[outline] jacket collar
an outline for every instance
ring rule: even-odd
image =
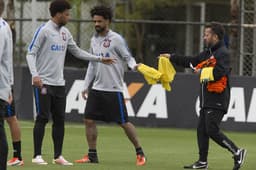
[[[102,39],[103,38],[107,37],[108,36],[112,33],[112,30],[110,28],[105,36],[102,36]],[[101,37],[101,36],[99,36],[99,35],[96,31],[94,35],[94,36],[98,38],[98,37]]]
[[[212,52],[216,51],[217,49],[225,45],[223,40],[220,41],[213,46],[209,48],[206,49]]]
[[[58,30],[62,27],[60,27],[54,22],[52,22],[54,21],[50,19],[49,21],[48,21],[51,26],[57,30]]]

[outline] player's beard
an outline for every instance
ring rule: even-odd
[[[213,43],[209,41],[209,42],[204,41],[204,47],[209,48],[211,48],[213,45]]]
[[[59,20],[58,26],[61,27],[66,25],[68,21],[68,20],[63,17],[62,16]]]
[[[57,25],[59,25],[59,27],[65,26],[67,23],[68,22],[61,22]]]
[[[97,33],[101,33],[105,31],[106,28],[105,27],[95,26],[95,29]]]

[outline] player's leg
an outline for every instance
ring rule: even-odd
[[[225,114],[221,111],[212,109],[209,109],[205,111],[207,111],[206,118],[206,127],[207,133],[210,137],[212,139],[218,144],[223,147],[227,149],[232,153],[234,154],[235,153],[238,151],[238,147],[229,139],[221,132],[219,127],[222,119],[224,115]]]
[[[199,161],[203,162],[207,162],[208,153],[209,147],[209,136],[206,129],[206,114],[207,114],[205,110],[201,109],[200,112],[199,121],[198,119],[197,136],[197,140],[199,151]]]
[[[86,137],[89,148],[92,149],[96,150],[96,145],[98,133],[95,121],[90,119],[85,119],[84,122],[85,122],[86,130]]]
[[[85,119],[84,122],[85,120],[86,132],[86,138],[88,145],[89,149],[88,150],[88,156],[91,161],[92,162],[94,163],[98,163],[98,159],[96,147],[97,147],[97,139],[98,133],[95,121],[91,119]]]
[[[123,129],[128,138],[134,146],[135,148],[139,148],[141,147],[139,143],[138,138],[136,131],[136,130],[133,124],[129,122],[125,122],[127,123],[124,123],[120,125]]]
[[[22,159],[21,152],[21,132],[18,120],[17,119],[15,112],[15,103],[14,101],[9,105],[7,107],[7,111],[5,115],[5,119],[7,122],[9,126],[11,134],[12,139],[13,151],[13,158],[8,161],[7,164],[9,166],[19,166],[24,165],[24,163]]]
[[[19,123],[17,119],[16,115],[13,115],[13,116],[5,118],[10,128],[12,140],[13,150],[13,158],[7,162],[7,165],[13,166],[17,166],[24,165],[24,163],[22,159],[21,152],[21,133]]]
[[[21,142],[21,133],[19,123],[17,119],[16,115],[13,116],[5,118],[9,126],[11,134],[11,136],[13,143],[19,142],[20,144]],[[21,157],[20,151],[21,153],[20,145],[19,148],[14,147],[14,155],[12,156],[17,157]],[[16,153],[17,152],[19,153]]]
[[[138,137],[136,131],[136,130],[133,124],[129,122],[125,122],[127,123],[124,123],[120,125],[124,130],[124,131],[126,134],[128,138],[131,142],[134,145],[137,157],[136,164],[139,166],[144,165],[146,163],[146,159],[142,148],[140,144],[139,143]]]
[[[107,108],[109,108],[109,113],[112,121],[116,121],[123,129],[128,138],[134,146],[135,147],[136,155],[136,163],[138,166],[145,165],[146,161],[146,159],[142,148],[139,142],[135,127],[134,126],[133,124],[129,122],[128,117],[127,109],[125,103],[123,95],[121,92],[114,92],[109,98],[109,100],[105,102],[110,102],[112,103],[108,103],[107,106],[112,106]]]
[[[53,94],[51,106],[52,106],[51,110],[53,123],[52,126],[52,137],[54,145],[54,157],[53,162],[54,164],[65,165],[73,165],[73,164],[67,161],[62,155],[63,142],[64,138],[64,133],[65,129],[64,127],[65,115],[66,97],[65,90],[65,86],[57,86],[59,87],[53,86],[52,89]]]
[[[86,138],[88,146],[88,153],[84,155],[82,159],[75,160],[76,163],[97,163],[99,162],[97,152],[97,138],[98,134],[96,124],[94,120],[101,120],[102,118],[101,108],[103,107],[101,103],[103,103],[102,99],[100,96],[102,95],[101,92],[95,90],[91,90],[88,95],[85,111],[84,115],[84,119]]]
[[[212,139],[218,144],[224,148],[228,149],[233,155],[234,157],[234,168],[235,170],[240,168],[242,165],[244,161],[246,154],[246,150],[244,149],[240,149],[223,133],[221,131],[219,127],[222,119],[224,115],[224,112],[219,110],[212,109],[208,109],[210,110],[207,110],[206,122],[207,132],[211,139]]]
[[[201,109],[197,127],[197,140],[199,152],[199,159],[195,162],[192,164],[184,166],[185,169],[204,169],[208,168],[207,158],[208,154],[209,144],[209,137],[206,130],[206,123],[205,118],[206,120],[205,114],[206,114],[205,110]]]
[[[8,153],[8,148],[6,136],[4,126],[4,115],[6,111],[6,109],[7,103],[5,101],[1,100],[0,101],[0,159],[1,157],[0,162],[0,169],[2,170],[6,170],[6,165]]]
[[[96,124],[94,120],[90,119],[84,119],[85,128],[86,138],[88,146],[88,153],[81,158],[82,159],[75,160],[76,163],[97,163],[99,162],[97,152],[97,148],[96,150],[97,144],[97,138],[98,134]]]
[[[34,92],[36,108],[36,118],[33,130],[34,151],[34,155],[32,160],[32,164],[33,163],[44,165],[48,164],[47,162],[42,159],[42,144],[45,132],[45,127],[48,122],[49,114],[50,114],[51,102],[51,96],[49,93],[50,89],[49,91],[48,86],[44,86],[42,89],[35,87],[34,88]]]
[[[54,94],[52,100],[52,106],[51,110],[53,123],[52,126],[52,137],[54,145],[54,159],[58,158],[61,154],[62,156],[62,151],[64,136],[64,129],[65,111],[66,100],[65,91],[65,87],[52,87],[52,89],[54,92]]]

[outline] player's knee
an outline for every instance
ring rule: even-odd
[[[197,128],[197,133],[201,133],[199,134],[205,133],[206,130],[204,128],[198,127]]]
[[[18,122],[17,121],[17,120],[16,116],[13,116],[6,118],[7,123],[10,124]]]
[[[44,126],[48,123],[48,119],[40,117],[37,117],[35,123],[38,124],[42,124]]]
[[[130,127],[133,126],[130,122],[125,122],[123,123],[119,123],[119,126],[125,129]]]
[[[95,126],[95,124],[94,120],[90,119],[85,119],[84,121],[86,126]]]
[[[209,135],[212,139],[213,138],[218,134],[219,130],[219,129],[211,127],[208,127],[207,130],[208,137]]]
[[[54,126],[59,127],[60,127],[64,126],[64,120],[62,119],[58,119],[54,121],[53,124]]]

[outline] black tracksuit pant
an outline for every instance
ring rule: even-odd
[[[8,148],[6,136],[4,126],[4,116],[6,111],[7,103],[4,101],[0,99],[0,170],[6,170],[7,160],[8,152]]]
[[[218,144],[224,148],[228,149],[233,155],[237,152],[238,148],[230,139],[221,132],[219,127],[222,119],[224,115],[224,112],[220,110],[214,109],[201,109],[200,112],[199,120],[197,130],[197,139],[199,151],[199,159],[200,161],[207,162],[208,151],[209,147],[209,137],[213,140]]]
[[[52,117],[52,122],[53,120],[52,129],[52,136],[54,147],[54,159],[58,158],[62,153],[62,149],[64,137],[64,127],[65,113],[66,99],[65,86],[56,86],[44,85],[44,87],[40,89],[36,87],[34,87],[34,91],[36,107],[37,115],[36,114],[36,119],[33,131],[34,149],[34,157],[38,155],[42,155],[41,151],[42,147],[42,144],[45,132],[45,127],[48,122],[50,114]]]

